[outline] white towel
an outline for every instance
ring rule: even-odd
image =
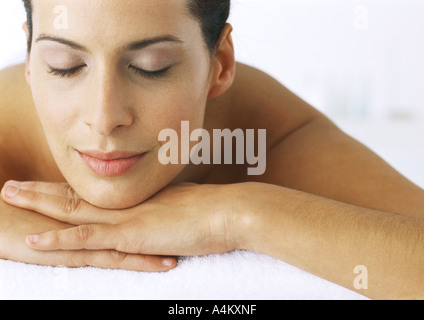
[[[197,257],[186,257],[181,259],[177,268],[167,273],[148,273],[119,270],[106,270],[94,268],[60,268],[37,266],[0,260],[0,299],[39,299],[43,300],[52,299],[84,299],[89,300],[96,299],[107,300],[111,299],[174,300],[313,300],[321,299],[330,300],[367,300],[367,298],[354,292],[305,272],[278,260],[262,255],[245,251],[235,251],[226,254]],[[352,269],[352,284],[355,277]]]

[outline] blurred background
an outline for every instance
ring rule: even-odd
[[[237,60],[254,66],[270,74],[299,96],[329,117],[346,132],[371,148],[412,181],[424,188],[424,0],[232,0],[232,12],[230,20],[234,28],[234,38]],[[26,40],[21,27],[26,18],[21,0],[0,0],[0,7],[0,69],[25,60],[26,52]]]

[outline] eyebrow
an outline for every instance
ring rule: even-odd
[[[180,44],[184,43],[184,41],[172,35],[166,35],[162,36],[159,36],[146,39],[139,41],[133,42],[123,47],[124,50],[128,50],[133,51],[142,49],[157,43],[170,42]],[[89,50],[84,46],[73,41],[58,37],[42,34],[34,41],[37,43],[41,41],[50,41],[57,42],[61,44],[65,45],[77,50],[85,52],[89,52]]]

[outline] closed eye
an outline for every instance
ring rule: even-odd
[[[133,66],[129,66],[129,67],[135,74],[143,77],[149,79],[157,79],[166,76],[171,67],[171,66],[164,68],[164,69],[152,71],[139,68]]]
[[[171,66],[164,68],[164,69],[152,71],[139,68],[133,66],[129,66],[129,67],[136,75],[141,76],[148,79],[155,79],[160,78],[166,76],[167,73],[171,67]],[[81,66],[80,66],[68,69],[59,69],[51,67],[49,67],[48,73],[54,75],[52,76],[56,76],[64,78],[69,78],[73,76],[78,73],[81,69],[85,67],[85,65]]]
[[[80,66],[68,69],[58,69],[50,67],[49,68],[48,73],[54,75],[54,76],[58,76],[64,78],[68,78],[78,73],[85,65],[84,66]]]

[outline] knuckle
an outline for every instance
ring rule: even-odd
[[[26,191],[25,199],[32,203],[37,202],[38,199],[39,201],[39,196],[37,192],[30,190],[26,190],[25,193]]]
[[[136,237],[131,236],[133,233],[130,225],[126,224],[115,226],[119,235],[121,235],[120,240],[115,249],[119,251],[128,253],[137,254],[143,252],[144,244],[144,240],[141,235]]]
[[[66,259],[67,263],[66,265],[70,267],[86,267],[90,265],[87,263],[87,259],[84,253],[86,252],[80,252],[68,251],[67,254]]]
[[[113,261],[119,265],[120,265],[124,264],[127,259],[129,255],[128,253],[112,250],[111,252],[110,250],[110,255]]]
[[[75,214],[80,208],[81,204],[81,199],[70,198],[66,198],[68,199],[65,199],[63,209],[64,214],[68,216],[71,215]]]
[[[59,231],[55,230],[49,233],[47,241],[49,246],[54,247],[59,247],[60,241],[60,235]]]
[[[84,242],[85,241],[89,240],[93,235],[94,234],[94,230],[92,226],[88,225],[81,225],[77,227],[76,228],[75,230],[77,239]]]
[[[65,197],[74,198],[78,198],[77,194],[76,193],[72,187],[68,184],[63,184],[62,187],[62,193]]]
[[[29,190],[36,190],[38,185],[38,183],[34,181],[26,181],[21,183],[21,187],[22,187]]]

